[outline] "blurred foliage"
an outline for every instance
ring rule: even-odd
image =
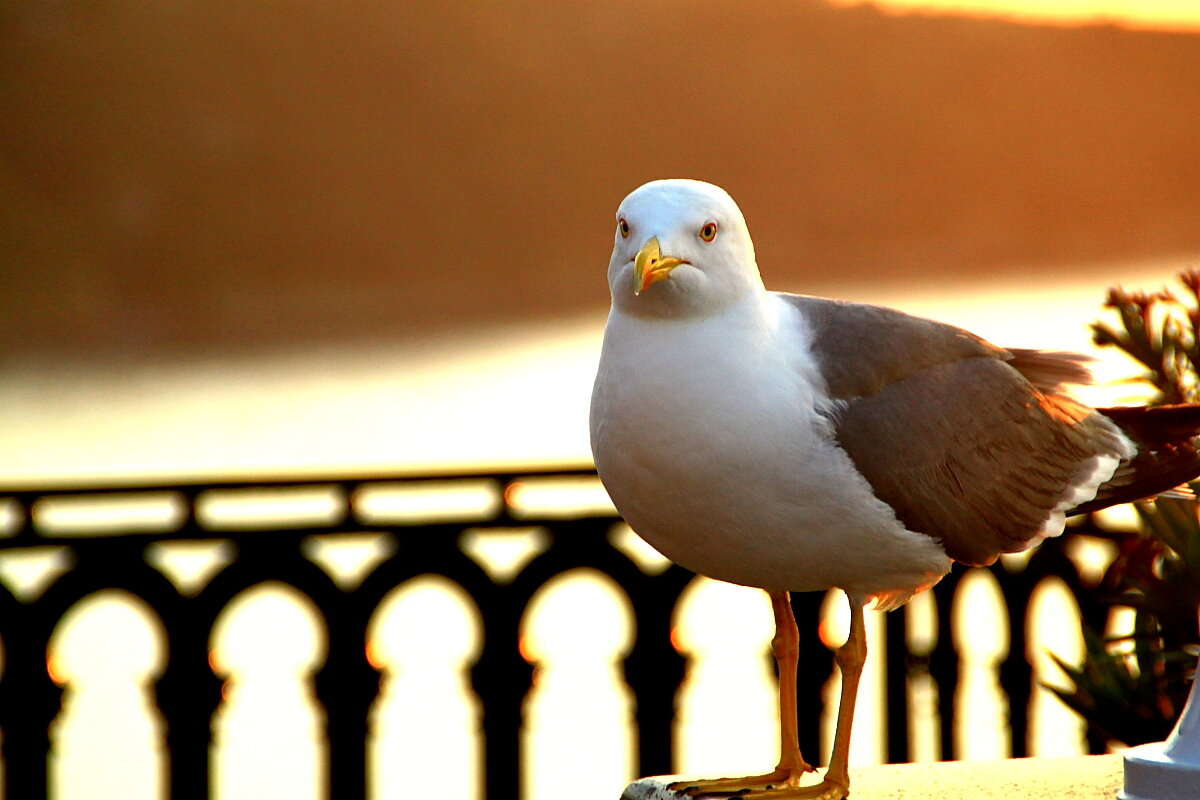
[[[1109,741],[1133,745],[1166,739],[1187,699],[1200,650],[1200,504],[1195,500],[1164,499],[1136,505],[1142,524],[1138,533],[1097,528],[1094,532],[1112,541],[1117,553],[1096,590],[1099,602],[1111,613],[1123,607],[1134,610],[1133,632],[1110,638],[1085,626],[1086,661],[1078,668],[1058,662],[1074,684],[1068,688],[1049,687],[1067,704],[1086,719],[1094,733]],[[1105,305],[1119,314],[1119,329],[1098,322],[1092,326],[1097,345],[1119,347],[1147,370],[1139,379],[1152,384],[1158,393],[1151,404],[1195,403],[1200,397],[1200,272],[1192,269],[1179,276],[1188,293],[1182,300],[1168,289],[1152,294],[1113,289]]]
[[[1119,317],[1120,330],[1098,321],[1092,325],[1094,342],[1100,346],[1116,346],[1148,370],[1135,380],[1148,382],[1159,392],[1152,401],[1152,405],[1196,402],[1200,397],[1200,343],[1197,339],[1197,331],[1200,326],[1200,270],[1187,270],[1178,277],[1189,294],[1182,301],[1167,288],[1155,293],[1131,292],[1118,288],[1111,289],[1104,307],[1116,310]]]

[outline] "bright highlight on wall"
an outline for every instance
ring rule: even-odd
[[[872,0],[869,4],[891,13],[907,13],[958,14],[999,17],[1023,21],[1072,25],[1095,23],[1111,23],[1126,27],[1155,29],[1200,31],[1200,5],[1192,0]],[[833,0],[840,5],[855,6],[867,4],[859,0]]]

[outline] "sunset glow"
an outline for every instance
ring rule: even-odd
[[[875,0],[868,4],[892,13],[963,14],[968,15],[998,17],[1022,21],[1070,25],[1108,23],[1135,28],[1200,31],[1200,5],[1191,0],[905,0]],[[859,0],[834,0],[841,5],[852,6],[867,5]]]

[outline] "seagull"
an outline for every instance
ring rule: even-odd
[[[670,788],[685,795],[736,794],[742,798],[839,800],[849,795],[849,740],[859,679],[866,654],[864,607],[893,610],[942,579],[954,562],[982,566],[1062,532],[1067,516],[1169,491],[1200,474],[1200,453],[1192,440],[1200,431],[1200,406],[1093,409],[1068,397],[1064,387],[1088,382],[1087,357],[1069,353],[1000,348],[962,329],[885,307],[765,290],[743,214],[723,188],[695,180],[659,180],[630,193],[618,207],[608,278],[612,301],[591,402],[590,437],[597,471],[621,516],[648,543],[683,567],[715,579],[766,590],[777,627],[771,648],[779,668],[780,756],[776,769],[762,776],[679,781]],[[798,747],[796,689],[799,639],[789,592],[843,590],[851,610],[849,637],[835,654],[843,678],[832,757],[819,784],[801,783],[810,767]]]

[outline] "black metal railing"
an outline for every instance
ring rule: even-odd
[[[212,724],[222,700],[222,677],[214,674],[209,657],[210,636],[220,614],[239,593],[265,581],[281,581],[307,596],[318,610],[328,644],[326,659],[314,676],[315,696],[324,713],[328,763],[326,797],[350,800],[368,796],[369,714],[380,693],[381,673],[370,663],[366,646],[370,621],[384,597],[411,577],[442,575],[469,593],[482,620],[483,642],[470,677],[482,711],[483,783],[489,800],[520,798],[522,709],[536,668],[521,655],[518,634],[533,595],[556,575],[584,566],[610,576],[629,597],[636,629],[623,673],[634,700],[638,775],[672,772],[675,698],[687,670],[686,658],[671,646],[672,613],[693,576],[679,567],[645,571],[613,539],[621,521],[606,503],[591,469],[499,473],[68,487],[48,489],[0,489],[0,554],[19,548],[65,548],[70,566],[34,598],[22,598],[0,585],[0,630],[5,656],[0,685],[0,711],[6,799],[46,797],[52,721],[60,714],[64,689],[51,677],[46,656],[56,627],[71,607],[98,590],[120,589],[142,599],[161,618],[168,659],[153,694],[164,723],[169,796],[174,800],[207,800],[210,796]],[[940,753],[954,754],[954,699],[960,661],[951,632],[951,605],[964,572],[956,570],[933,589],[939,632],[929,652],[910,652],[905,613],[887,616],[886,658],[886,757],[891,761],[909,760],[909,685],[924,676],[932,678],[939,695]],[[1067,556],[1070,535],[1046,543],[1024,562],[991,568],[1007,598],[1009,653],[999,667],[999,681],[1009,700],[1012,756],[1026,755],[1033,673],[1025,655],[1026,619],[1035,588],[1047,577],[1059,578],[1077,595],[1083,619],[1103,628],[1102,609],[1091,602],[1076,564]],[[310,538],[351,533],[384,536],[395,546],[353,589],[343,588],[307,555]],[[196,592],[182,592],[148,557],[157,542],[217,540],[230,543],[234,557]],[[464,550],[465,538],[513,528],[542,530],[547,546],[509,579],[497,580]],[[820,645],[809,648],[802,665],[799,715],[805,752],[819,753],[820,691],[834,669],[832,652]],[[386,501],[449,489],[469,498],[434,509],[390,508]],[[823,596],[812,594],[793,597],[803,637],[814,643]],[[591,488],[583,505],[564,503],[562,495]],[[554,502],[523,501],[544,488]],[[318,503],[290,503],[301,496]],[[258,503],[252,514],[237,511]]]

